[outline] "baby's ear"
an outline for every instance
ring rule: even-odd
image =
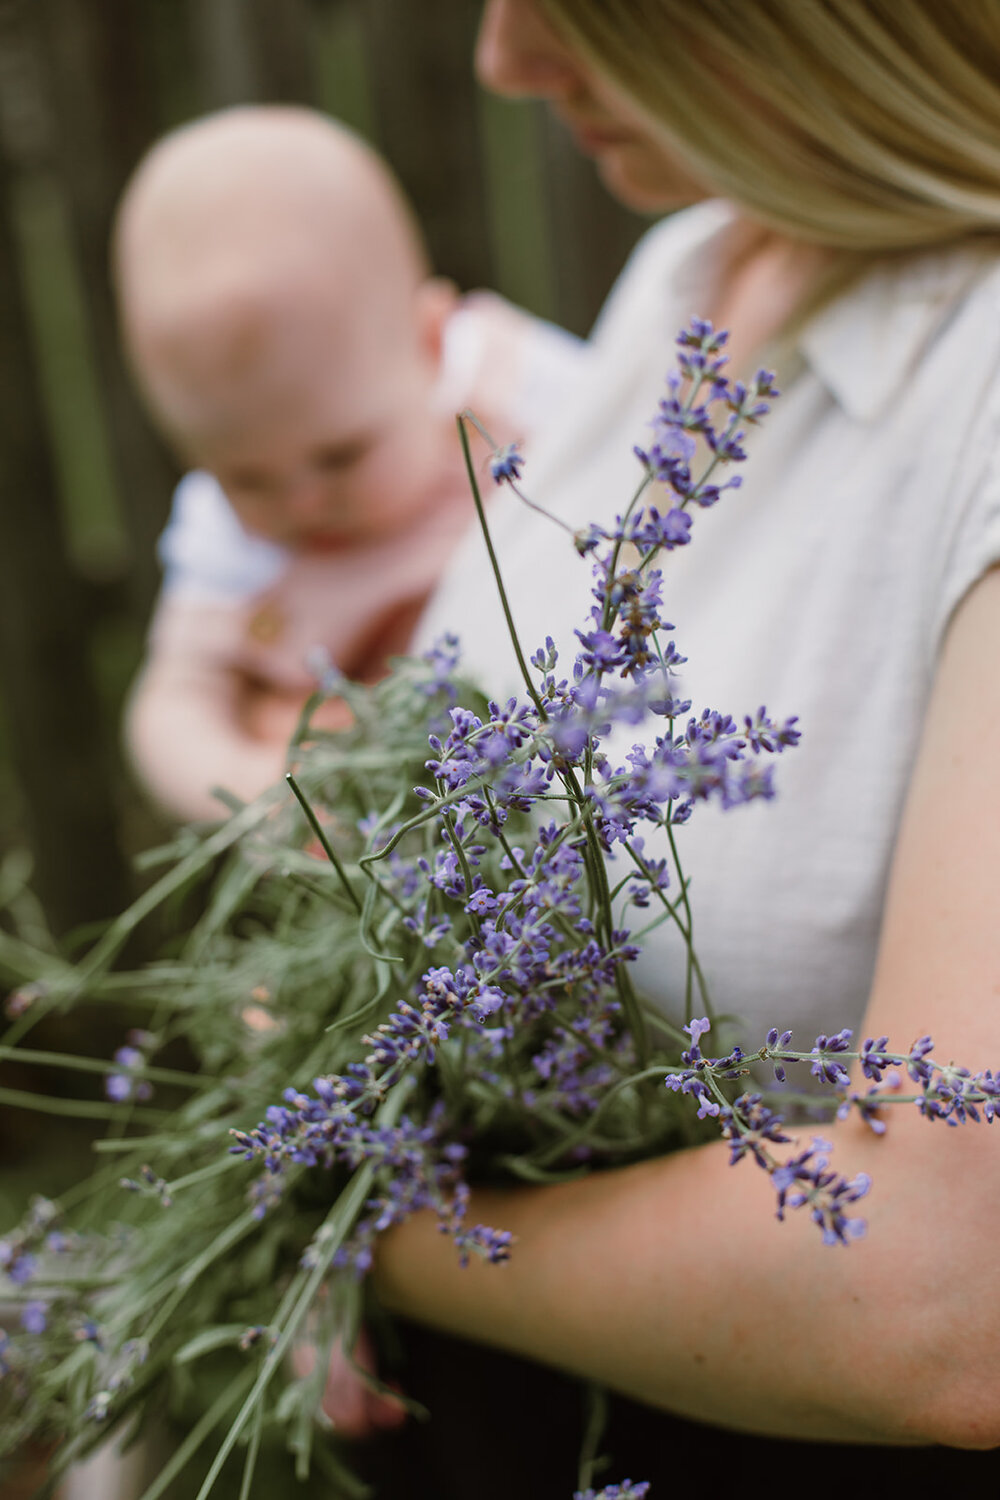
[[[436,372],[441,363],[445,325],[455,310],[459,300],[459,293],[456,284],[444,277],[433,277],[422,283],[416,291],[416,311],[418,335],[422,349]]]

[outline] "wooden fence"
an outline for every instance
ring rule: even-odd
[[[437,269],[466,286],[488,285],[577,331],[585,331],[643,224],[613,204],[555,125],[538,108],[486,99],[474,86],[470,64],[479,6],[461,0],[0,0],[0,839],[5,848],[30,848],[35,883],[55,932],[111,914],[130,894],[129,856],[156,828],[121,768],[117,744],[121,698],[137,662],[156,579],[154,548],[177,472],[137,403],[119,353],[106,265],[109,224],[123,182],[145,147],[163,131],[198,113],[245,100],[298,101],[316,105],[356,126],[386,154],[417,207]],[[0,902],[13,877],[0,865]]]

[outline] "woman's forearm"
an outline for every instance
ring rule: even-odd
[[[770,1184],[750,1163],[731,1169],[721,1144],[562,1185],[474,1194],[470,1218],[513,1230],[517,1238],[510,1264],[458,1266],[453,1248],[426,1214],[386,1236],[376,1268],[376,1289],[391,1310],[450,1332],[591,1377],[625,1394],[685,1416],[762,1434],[819,1440],[988,1447],[1000,1441],[1000,1385],[995,1362],[998,1279],[994,1267],[998,1211],[975,1203],[968,1186],[996,1153],[992,1133],[933,1128],[914,1116],[896,1120],[883,1142],[849,1124],[836,1129],[839,1170],[869,1170],[874,1177],[868,1238],[847,1248],[827,1247],[802,1210],[778,1224]],[[941,1197],[928,1207],[926,1184],[936,1179]]]

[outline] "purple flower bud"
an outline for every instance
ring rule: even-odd
[[[490,460],[490,472],[495,483],[519,481],[524,460],[517,443],[510,443],[496,450]]]
[[[25,1303],[21,1313],[21,1325],[28,1333],[38,1335],[45,1331],[47,1324],[48,1304],[41,1300],[32,1300]]]

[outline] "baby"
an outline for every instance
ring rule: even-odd
[[[181,819],[216,819],[224,813],[213,786],[250,799],[281,775],[288,738],[315,677],[316,646],[347,676],[372,681],[385,671],[388,655],[404,650],[421,607],[473,511],[453,414],[470,405],[500,443],[525,436],[567,395],[583,367],[582,344],[487,293],[461,298],[449,283],[430,277],[420,237],[399,188],[377,156],[349,132],[310,110],[243,106],[186,125],[157,145],[139,167],[121,204],[114,240],[115,275],[125,347],[153,416],[190,469],[178,488],[161,548],[166,578],[150,632],[148,653],[126,716],[133,762],[159,803]],[[325,704],[328,728],[347,721],[343,704]]]

